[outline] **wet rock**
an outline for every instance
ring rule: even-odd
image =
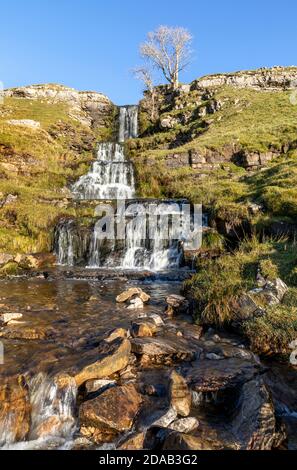
[[[149,319],[146,320],[142,319],[144,320],[133,322],[132,324],[131,333],[134,338],[141,337],[151,337],[156,333],[157,329],[155,322],[149,320]]]
[[[116,385],[116,381],[114,380],[103,379],[99,380],[88,380],[85,384],[85,388],[87,393],[100,392],[102,392],[106,390],[106,389]]]
[[[211,353],[207,353],[205,356],[206,359],[211,360],[220,360],[224,357],[217,355],[219,354]]]
[[[177,414],[176,410],[171,407],[167,407],[165,408],[160,408],[153,411],[153,409],[149,415],[148,415],[144,418],[142,423],[140,423],[140,428],[142,429],[146,429],[150,427],[154,427],[167,428],[172,422],[176,420],[177,416]]]
[[[214,392],[238,387],[256,376],[261,368],[256,364],[236,358],[231,358],[218,361],[205,360],[207,361],[200,360],[194,363],[193,366],[185,369],[183,374],[192,390],[198,392]]]
[[[138,288],[134,287],[127,290],[116,297],[116,301],[119,303],[124,303],[136,296],[140,298],[144,303],[148,302],[150,300],[150,296],[140,289],[142,288]]]
[[[144,304],[140,297],[137,297],[130,300],[130,304],[127,308],[127,309],[132,310],[142,309],[144,308]]]
[[[203,440],[199,437],[197,437],[190,435],[174,431],[169,433],[166,438],[164,444],[162,448],[164,450],[177,450],[175,451],[184,450],[192,451],[199,450],[213,450],[216,448],[208,441]]]
[[[108,333],[108,335],[103,340],[109,343],[114,341],[115,339],[120,338],[127,338],[129,335],[129,331],[123,328],[117,328]]]
[[[120,444],[117,448],[119,450],[142,450],[144,447],[145,436],[145,432],[141,432],[139,433],[135,433],[131,435],[122,442]]]
[[[131,365],[128,365],[126,368],[119,372],[121,381],[131,381],[137,378],[137,374],[135,370]]]
[[[154,322],[157,326],[163,326],[164,324],[164,322],[160,315],[153,313],[152,313],[148,315],[148,318]]]
[[[6,324],[14,320],[18,320],[22,318],[23,317],[22,313],[4,313],[0,315],[0,322],[3,322],[1,323]]]
[[[187,313],[189,308],[189,304],[188,300],[184,297],[179,295],[171,295],[166,298],[167,307],[166,309],[166,313],[169,317],[170,316]]]
[[[111,342],[103,341],[98,350],[98,358],[96,362],[87,365],[78,373],[74,377],[78,387],[88,380],[106,378],[128,366],[131,349],[131,345],[129,340],[125,338],[118,338]]]
[[[190,414],[191,406],[191,393],[188,387],[185,379],[179,374],[175,371],[173,371],[170,376],[169,389],[169,393],[170,403],[173,409],[175,409],[178,415],[186,417]]]
[[[167,358],[168,361],[181,360],[189,361],[194,359],[195,355],[195,350],[182,338],[177,338],[176,335],[166,335],[165,337],[141,338],[135,338],[131,340],[132,352],[138,355],[143,355],[150,361],[157,363],[165,363]]]
[[[27,438],[30,428],[30,416],[31,408],[28,388],[22,376],[18,376],[0,384],[0,443],[5,444],[12,442],[24,440]]]
[[[113,439],[116,435],[122,432],[129,431],[138,412],[141,404],[141,397],[137,392],[135,388],[131,383],[123,386],[114,387],[107,390],[97,397],[82,404],[79,411],[80,427],[81,433],[86,437],[90,438],[96,442],[108,442]]]
[[[184,434],[190,433],[196,430],[199,426],[199,421],[194,417],[189,417],[185,418],[179,419],[171,423],[168,427],[168,429],[176,431],[182,433],[186,433]]]
[[[283,430],[279,429],[276,422],[274,407],[269,393],[261,377],[248,382],[243,385],[237,409],[237,414],[232,423],[232,430],[238,441],[239,448],[243,450],[270,450],[279,446],[285,438]]]

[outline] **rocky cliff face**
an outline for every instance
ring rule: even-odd
[[[237,88],[249,88],[257,90],[264,91],[296,89],[297,83],[297,67],[274,67],[270,69],[263,68],[253,71],[243,71],[227,74],[218,74],[200,78],[191,83],[191,90],[202,90],[224,86],[231,86]]]
[[[70,110],[70,116],[82,123],[88,126],[101,126],[105,124],[105,119],[110,115],[113,105],[109,98],[105,95],[101,93],[89,91],[79,91],[65,86],[53,84],[43,84],[39,85],[26,86],[5,90],[3,93],[4,98],[17,98],[35,100],[44,100],[49,103],[68,103]]]

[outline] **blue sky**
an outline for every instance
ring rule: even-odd
[[[187,27],[194,36],[193,48],[195,52],[195,60],[181,79],[186,82],[206,74],[277,65],[297,65],[296,49],[297,0],[247,0],[243,3],[231,0],[149,0],[145,2],[140,0],[11,0],[1,3],[0,52],[0,79],[6,87],[49,82],[61,83],[78,89],[102,91],[118,104],[135,103],[140,98],[141,86],[132,78],[130,70],[140,63],[138,52],[139,43],[145,39],[146,33],[161,24]]]

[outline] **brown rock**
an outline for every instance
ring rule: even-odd
[[[128,332],[126,329],[122,328],[117,328],[113,330],[112,330],[104,340],[105,341],[110,343],[111,342],[118,338],[127,338],[128,336]]]
[[[166,312],[168,316],[178,315],[179,314],[187,313],[189,308],[189,304],[188,300],[184,297],[179,295],[171,295],[166,298],[167,305]]]
[[[118,338],[110,343],[103,341],[98,352],[98,360],[95,362],[87,365],[74,377],[78,387],[88,380],[106,378],[128,366],[131,349],[131,345],[129,340],[125,338]]]
[[[146,433],[142,432],[141,433],[137,433],[130,436],[124,441],[119,445],[118,450],[142,450],[144,447],[145,434]]]
[[[184,378],[175,371],[173,371],[170,376],[169,390],[169,394],[171,406],[175,409],[178,415],[185,417],[189,416],[191,408],[191,393]]]
[[[141,288],[129,288],[128,290],[122,293],[116,297],[116,301],[119,303],[123,303],[131,299],[135,296],[137,296],[145,303],[149,301],[150,300],[150,296],[144,292],[143,292]]]
[[[8,380],[0,385],[0,442],[9,442],[25,440],[28,435],[30,427],[30,413],[31,409],[28,388],[22,376],[19,376]]]
[[[154,335],[155,332],[156,334],[157,328],[156,324],[152,321],[146,320],[142,319],[144,320],[133,322],[132,324],[131,333],[134,338],[139,337],[150,337]]]
[[[97,397],[82,404],[79,411],[79,415],[81,430],[82,434],[95,440],[95,442],[105,441],[110,441],[113,437],[122,432],[130,430],[133,424],[134,419],[138,412],[141,402],[141,397],[131,383],[123,386],[114,387],[107,390]]]
[[[163,446],[163,450],[187,450],[191,451],[200,450],[214,450],[214,446],[209,442],[202,439],[201,438],[186,434],[173,431],[166,438]]]
[[[132,352],[138,355],[141,355],[151,361],[156,362],[163,362],[165,359],[190,361],[195,357],[195,352],[188,343],[187,341],[182,338],[178,338],[175,334],[168,334],[165,337],[159,337],[135,338],[131,340]]]

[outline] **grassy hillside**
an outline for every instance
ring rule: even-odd
[[[5,98],[4,103],[0,108],[0,252],[13,253],[34,253],[47,251],[51,249],[53,229],[56,220],[61,215],[74,214],[76,210],[67,199],[71,194],[67,187],[81,175],[86,173],[92,159],[96,143],[101,137],[102,129],[93,129],[72,117],[72,111],[70,105],[62,102],[54,103],[46,100],[14,98]],[[30,119],[40,123],[40,127],[35,129],[28,126],[11,124],[10,120],[24,120]]]

